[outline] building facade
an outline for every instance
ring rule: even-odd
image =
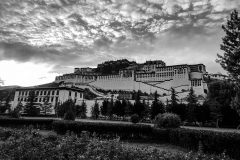
[[[134,91],[140,90],[147,93],[153,93],[156,91],[161,95],[169,96],[171,93],[171,88],[174,88],[182,99],[190,89],[192,87],[196,95],[206,96],[207,90],[207,84],[204,80],[204,76],[207,72],[206,71],[205,65],[201,64],[187,65],[189,64],[166,66],[164,62],[160,61],[147,61],[146,63],[140,64],[133,66],[128,67],[124,69],[120,70],[118,74],[113,74],[105,75],[97,73],[90,69],[77,69],[74,73],[66,74],[56,77],[55,82],[62,82],[71,86],[82,88],[86,87],[91,88],[93,92],[97,89],[106,90],[115,90]],[[98,91],[99,96],[101,95]]]
[[[84,97],[83,96],[83,90],[78,88],[58,87],[41,87],[35,86],[37,87],[32,87],[20,88],[15,91],[15,94],[12,106],[12,110],[14,108],[21,103],[22,106],[25,106],[27,104],[30,94],[30,92],[34,92],[34,102],[40,109],[41,111],[41,107],[44,105],[48,105],[52,107],[51,110],[52,112],[48,114],[53,114],[55,113],[54,108],[57,104],[60,104],[70,99],[72,99],[75,103],[80,105],[82,102]]]

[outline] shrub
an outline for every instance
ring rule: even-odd
[[[178,115],[170,113],[165,113],[163,114],[158,114],[155,118],[155,126],[159,128],[176,128],[180,126],[181,122],[180,117]]]
[[[139,116],[137,115],[139,114],[133,114],[131,117],[131,122],[134,123],[138,123],[140,120]]]
[[[118,142],[118,139],[108,140],[103,139],[91,138],[86,134],[79,138],[73,135],[56,136],[50,140],[44,136],[39,135],[38,133],[27,130],[14,130],[14,135],[10,136],[7,141],[1,142],[3,143],[0,147],[0,159],[7,159],[30,160],[43,160],[41,159],[50,160],[64,160],[87,159],[91,160],[96,159],[104,159],[108,160],[112,159],[115,160],[119,159],[124,160],[155,160],[159,159],[164,160],[230,160],[230,158],[223,154],[221,155],[214,155],[198,154],[193,152],[185,153],[181,152],[177,153],[161,151],[154,149],[146,147],[130,147]]]
[[[64,116],[64,120],[70,120],[74,121],[75,119],[75,114],[71,111],[69,111],[65,113]]]
[[[20,118],[20,114],[19,110],[15,109],[12,111],[10,111],[9,115],[11,116],[9,117],[16,118]]]
[[[240,155],[239,149],[240,147],[240,133],[229,132],[219,131],[205,130],[197,129],[199,130],[193,129],[179,128],[177,129],[173,129],[169,130],[169,142],[173,144],[177,145],[193,150],[198,150],[199,148],[199,142],[203,143],[202,144],[202,148],[203,152],[208,153],[220,154],[224,152],[227,156],[228,155],[233,158],[239,159]]]
[[[150,125],[140,124],[136,125],[125,123],[112,123],[92,122],[72,121],[66,121],[61,120],[57,121],[53,121],[53,130],[60,134],[64,134],[68,131],[74,132],[75,134],[79,134],[83,131],[87,131],[91,133],[95,133],[100,136],[103,135],[109,135],[118,136],[122,139],[138,139],[152,137],[152,128]]]

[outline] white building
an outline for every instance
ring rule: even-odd
[[[147,93],[153,93],[156,91],[161,95],[169,96],[171,93],[171,88],[174,88],[178,94],[180,98],[185,98],[190,88],[192,87],[196,95],[206,96],[207,90],[207,85],[204,80],[204,76],[207,72],[206,73],[205,65],[201,64],[187,65],[188,64],[179,65],[167,66],[161,61],[151,61],[143,64],[138,64],[135,66],[129,67],[119,71],[119,74],[103,75],[98,73],[94,73],[94,71],[89,69],[87,71],[88,75],[83,73],[84,70],[78,69],[78,71],[81,70],[81,72],[76,72],[56,77],[55,82],[62,82],[71,86],[82,88],[88,88],[99,96],[102,94],[97,91],[97,89],[108,90],[117,90],[134,91],[140,90]]]
[[[83,90],[79,88],[59,87],[59,84],[57,83],[52,83],[49,85],[50,84],[40,86],[30,87],[20,88],[16,89],[14,99],[12,106],[12,110],[14,108],[20,103],[24,106],[25,106],[28,100],[29,95],[30,91],[34,91],[35,95],[35,101],[34,101],[41,109],[41,106],[47,103],[47,104],[52,106],[52,113],[54,113],[54,109],[53,109],[56,104],[60,104],[70,99],[71,99],[77,103],[75,104],[81,104],[83,100]]]

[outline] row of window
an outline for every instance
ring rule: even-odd
[[[35,97],[34,102],[49,102],[49,103],[54,101],[54,97],[42,97],[38,98],[36,98]],[[28,98],[20,98],[19,96],[18,101],[24,102],[28,102],[29,101]],[[58,97],[55,97],[55,101],[58,102]]]
[[[199,80],[192,80],[191,82],[191,86],[201,86],[202,83],[201,82],[203,81]]]
[[[137,74],[136,76],[137,78],[141,78],[156,77],[167,77],[175,75],[174,74],[174,72],[164,72],[164,73],[150,74]]]
[[[55,95],[55,90],[51,90],[53,91],[49,90],[48,91],[46,90],[42,90],[38,91],[35,91],[35,93],[37,96],[40,95]],[[31,91],[19,91],[19,96],[24,96],[25,94],[25,96],[29,95],[29,92]],[[59,95],[59,90],[57,90],[56,93],[56,95]]]
[[[82,98],[83,96],[83,94],[81,92],[79,95],[79,98]],[[72,92],[70,90],[69,92],[69,97],[73,96],[72,95]],[[75,99],[77,96],[77,94],[78,92],[73,93],[75,94]]]

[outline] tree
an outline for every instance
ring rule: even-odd
[[[36,97],[35,92],[36,91],[33,90],[29,91],[29,95],[27,99],[27,104],[26,104],[24,112],[28,115],[32,116],[36,116],[40,114],[40,110],[41,109],[37,108],[37,103],[35,103],[35,99]]]
[[[222,26],[222,28],[224,31],[226,35],[222,39],[222,45],[221,43],[220,48],[223,52],[224,50],[223,56],[218,54],[218,59],[216,60],[222,67],[225,70],[229,73],[230,73],[233,78],[239,82],[240,78],[240,74],[239,76],[240,70],[240,62],[239,64],[240,58],[240,16],[239,18],[238,13],[235,9],[230,15],[230,18],[228,19],[226,24]]]
[[[99,106],[98,102],[96,100],[95,103],[93,107],[92,108],[91,112],[92,116],[94,119],[98,119],[100,113]]]
[[[123,116],[124,114],[124,106],[123,108],[122,104],[120,100],[116,100],[114,104],[113,111],[113,113],[119,116]]]
[[[226,24],[222,26],[223,31],[224,29],[225,35],[222,39],[222,44],[220,45],[220,49],[224,52],[223,55],[218,54],[218,59],[216,60],[222,67],[225,70],[230,74],[234,81],[235,85],[234,89],[236,92],[236,94],[231,96],[233,97],[231,104],[232,108],[237,111],[240,116],[240,66],[240,17],[235,9],[230,15],[229,19],[228,19]]]
[[[107,99],[103,99],[105,100],[103,101],[101,106],[100,109],[101,114],[105,116],[106,114],[107,116],[108,107],[109,101]]]
[[[81,118],[86,118],[87,108],[87,106],[85,102],[83,101],[81,105],[76,105],[75,109],[76,107],[76,115]]]
[[[171,88],[171,104],[172,106],[177,105],[179,100],[177,99],[177,95],[175,89],[173,88]]]
[[[59,105],[57,105],[56,111],[58,116],[63,118],[65,113],[70,112],[76,113],[76,109],[74,101],[71,99],[68,100],[63,103]]]
[[[191,86],[189,94],[187,98],[188,105],[187,106],[187,120],[190,122],[196,122],[196,113],[195,115],[197,104],[198,106],[197,102],[197,98],[192,87]]]
[[[164,108],[164,104],[160,101],[159,102],[158,97],[160,95],[157,94],[157,90],[154,94],[154,101],[152,103],[150,112],[151,118],[152,119],[154,119],[156,115],[158,115],[160,113],[164,113],[165,112]]]
[[[140,98],[140,93],[141,95],[140,89],[136,94],[135,98],[135,102],[133,106],[133,112],[134,114],[138,114],[140,118],[143,118],[145,110],[145,107],[143,103],[141,103]]]
[[[49,96],[47,96],[44,98],[44,102],[41,106],[42,113],[45,115],[48,113],[51,113],[52,111],[52,106],[50,102],[49,104]]]

